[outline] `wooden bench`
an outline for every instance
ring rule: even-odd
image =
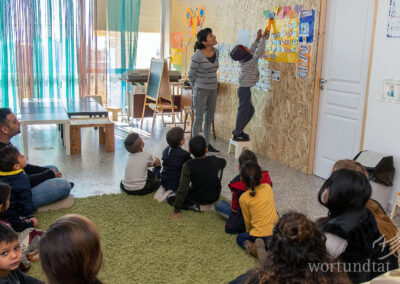
[[[71,155],[74,154],[81,154],[81,128],[90,127],[98,127],[99,133],[99,144],[103,145],[104,143],[106,146],[106,152],[114,152],[115,148],[114,141],[114,124],[108,119],[101,118],[103,119],[71,119],[70,128]]]

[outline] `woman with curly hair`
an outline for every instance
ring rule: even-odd
[[[274,228],[272,238],[267,253],[266,260],[262,266],[249,271],[235,280],[231,282],[232,284],[243,283],[249,284],[262,283],[308,283],[312,284],[329,283],[339,283],[344,284],[351,283],[345,273],[339,272],[337,265],[332,260],[328,254],[325,245],[326,238],[323,232],[319,230],[315,223],[308,219],[305,215],[295,212],[290,212],[282,216]]]

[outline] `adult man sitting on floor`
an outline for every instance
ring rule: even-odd
[[[73,200],[69,195],[74,184],[70,183],[66,180],[61,178],[62,176],[61,172],[54,166],[47,166],[43,167],[27,164],[24,170],[29,177],[32,193],[32,199],[33,203],[36,208],[61,200],[66,201],[55,207],[68,207],[72,205]],[[0,108],[0,149],[12,143],[10,141],[13,137],[21,132],[20,127],[20,122],[12,111],[8,108]],[[40,181],[45,180],[44,183]]]

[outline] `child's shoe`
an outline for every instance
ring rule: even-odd
[[[255,241],[256,248],[257,252],[258,259],[260,264],[262,265],[265,261],[267,258],[267,253],[265,247],[265,243],[263,239],[259,238],[258,237]]]
[[[157,201],[161,202],[166,202],[168,197],[172,192],[173,194],[173,191],[172,190],[168,190],[164,192],[165,193],[160,196],[160,200]]]
[[[255,243],[252,242],[248,240],[246,240],[245,243],[246,253],[247,253],[257,258],[257,248],[255,244]]]
[[[202,212],[214,211],[215,209],[214,204],[207,204],[205,205],[200,205],[199,210]]]
[[[237,136],[234,136],[233,139],[234,141],[241,142],[249,141],[250,139],[248,135],[247,136],[243,133]]]
[[[160,185],[160,186],[156,192],[154,196],[154,199],[158,201],[159,202],[162,202],[160,201],[161,199],[161,198],[165,192],[165,188],[164,190],[163,186]]]

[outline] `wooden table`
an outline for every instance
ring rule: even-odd
[[[73,116],[87,116],[91,117],[93,116],[108,117],[108,112],[102,105],[92,98],[85,97],[76,100],[72,100],[67,102],[64,101],[64,103],[65,111],[70,118]]]
[[[27,137],[28,131],[28,125],[55,124],[64,124],[63,130],[64,144],[66,148],[66,154],[70,156],[70,136],[69,129],[70,120],[60,100],[55,99],[43,98],[41,99],[23,99],[21,107],[21,118],[22,134],[24,153],[25,156],[28,157],[28,141]]]

